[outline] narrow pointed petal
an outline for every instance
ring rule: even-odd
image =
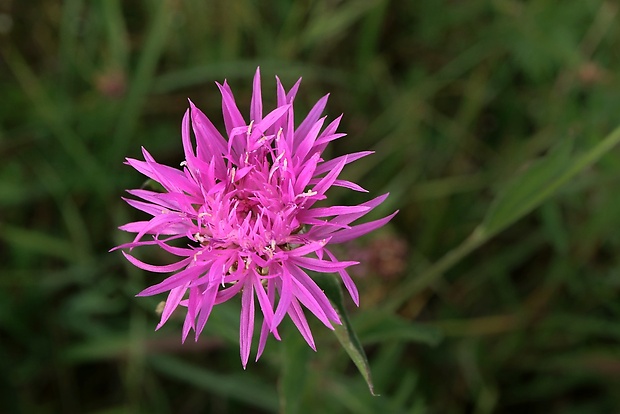
[[[331,235],[331,242],[335,244],[345,242],[361,236],[366,234],[374,230],[383,226],[391,220],[398,212],[398,210],[393,213],[381,219],[351,227],[350,229],[346,229],[336,232]]]
[[[290,105],[286,105],[277,108],[262,119],[254,123],[252,131],[252,136],[256,139],[260,138],[273,124],[284,116],[289,111]]]
[[[185,157],[188,163],[192,164],[191,163],[195,157],[193,147],[191,142],[190,119],[190,110],[188,109],[185,113],[182,122],[182,140]]]
[[[359,262],[352,261],[332,262],[313,258],[309,257],[290,257],[289,261],[301,267],[311,270],[324,273],[329,273],[334,272],[338,269],[345,268],[354,265],[359,264]]]
[[[359,306],[359,293],[357,288],[355,284],[345,269],[339,269],[338,272],[345,286],[356,306]],[[336,258],[328,249],[323,250],[326,252],[328,256],[333,262],[337,262]]]
[[[331,170],[340,163],[342,159],[345,159],[347,164],[372,154],[375,152],[373,151],[361,151],[363,152],[358,152],[344,155],[322,163],[316,167],[315,175],[320,175]]]
[[[201,111],[190,101],[192,128],[196,137],[196,143],[197,157],[203,161],[208,162],[213,162],[217,172],[221,172],[224,167],[222,156],[226,154],[226,141],[205,114]]]
[[[234,96],[226,80],[221,86],[218,82],[217,85],[222,95],[222,108],[226,130],[229,136],[233,128],[247,125],[236,104]]]
[[[341,323],[336,311],[325,294],[313,280],[301,269],[295,266],[290,266],[290,271],[294,278],[295,283],[304,296],[308,296],[309,304],[305,306],[312,311],[327,327],[332,328],[329,320],[339,324]],[[300,296],[297,297],[301,300]]]
[[[243,367],[246,368],[249,357],[252,340],[254,325],[254,297],[252,285],[250,280],[247,280],[243,287],[240,322],[240,353]]]
[[[260,280],[256,274],[252,278],[252,282],[264,319],[265,323],[271,328],[274,318],[273,303],[271,303]]]
[[[283,267],[281,276],[280,299],[275,312],[272,324],[272,330],[280,324],[283,319],[285,315],[289,310],[293,299],[292,277],[287,267]]]
[[[203,266],[196,266],[185,269],[174,275],[169,277],[160,283],[152,286],[140,292],[135,296],[151,296],[170,290],[191,280],[206,270]]]
[[[311,152],[319,133],[324,123],[326,116],[314,123],[310,129],[303,137],[295,150],[296,156],[301,160],[305,160],[307,155]]]
[[[119,229],[135,234],[134,239],[110,250],[155,246],[163,252],[177,257],[175,262],[165,265],[150,265],[124,251],[125,258],[136,267],[156,274],[171,273],[164,279],[140,292],[138,297],[168,293],[157,329],[171,320],[171,316],[179,306],[186,312],[181,331],[182,341],[194,330],[196,341],[203,331],[215,306],[241,294],[239,337],[241,364],[246,368],[251,352],[255,321],[255,295],[262,315],[256,360],[263,354],[269,335],[280,341],[278,327],[287,314],[309,346],[317,350],[304,310],[308,310],[330,329],[341,322],[339,315],[326,295],[307,272],[338,273],[355,304],[359,305],[359,293],[347,269],[358,262],[337,259],[328,247],[363,235],[387,223],[395,214],[367,223],[351,225],[386,200],[387,194],[358,205],[347,206],[324,204],[315,208],[315,203],[328,200],[328,190],[333,186],[366,193],[359,184],[338,177],[346,165],[372,153],[364,150],[325,161],[323,152],[329,143],[347,135],[338,131],[342,115],[325,125],[327,117],[323,117],[329,94],[318,100],[299,124],[293,105],[302,79],[300,79],[287,91],[276,76],[276,107],[268,110],[263,107],[260,71],[257,67],[253,79],[248,124],[242,114],[228,82],[217,84],[221,97],[225,134],[220,133],[208,117],[191,102],[182,119],[180,131],[184,160],[173,167],[158,163],[146,149],[142,148],[143,160],[127,158],[126,163],[158,185],[148,189],[130,190],[126,203],[152,218],[125,224]]]
[[[261,89],[260,68],[257,68],[255,74],[253,82],[253,91],[251,100],[250,113],[250,120],[256,122],[260,122],[262,119],[263,108],[262,103]]]
[[[344,167],[346,163],[346,157],[332,170],[313,187],[313,191],[320,195],[324,194],[331,186],[334,182]]]
[[[302,336],[313,350],[316,351],[316,347],[310,328],[303,312],[297,300],[293,299],[288,313],[296,327],[297,327]]]
[[[159,324],[157,325],[156,330],[160,329],[170,317],[179,304],[185,293],[189,284],[187,282],[186,284],[172,289],[169,294],[164,307]]]
[[[203,330],[207,322],[213,308],[218,289],[217,288],[217,284],[211,284],[205,291],[198,300],[199,303],[194,306],[198,307],[199,311],[198,317],[196,325],[196,340],[198,340],[198,337]]]
[[[295,140],[296,146],[300,144],[303,139],[309,132],[312,128],[314,124],[318,121],[326,106],[327,102],[329,98],[329,94],[326,94],[316,103],[306,117],[295,131]]]
[[[302,80],[300,77],[286,95],[286,103],[290,103],[289,104],[293,102],[295,98]]]
[[[256,358],[257,362],[264,350],[270,331],[274,334],[274,337],[278,340],[280,340],[280,336],[278,335],[277,330],[275,326],[269,327],[266,323],[263,319]],[[272,279],[267,282],[267,294],[268,298],[271,303],[275,303],[276,291],[276,281]]]
[[[322,207],[310,209],[304,212],[304,217],[326,217],[346,214],[357,213],[362,213],[367,212],[371,208],[361,205],[356,206],[340,206]]]
[[[161,266],[147,264],[137,259],[128,253],[122,252],[122,253],[128,261],[138,268],[152,272],[160,273],[164,273],[173,272],[182,268],[186,266],[190,263],[192,259],[190,258],[185,259],[173,264]]]
[[[366,193],[369,191],[362,187],[357,184],[350,181],[338,179],[334,181],[333,186],[336,186],[350,189],[354,191],[362,192]]]

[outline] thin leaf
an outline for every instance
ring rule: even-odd
[[[278,387],[280,400],[280,413],[291,414],[299,413],[301,407],[303,395],[308,386],[308,371],[307,364],[311,350],[302,338],[295,331],[291,335],[292,329],[286,329],[287,333],[281,344],[284,349],[282,357],[282,368],[278,383]]]
[[[415,294],[431,284],[445,272],[509,225],[521,218],[554,195],[556,191],[581,172],[595,163],[604,155],[611,151],[620,141],[620,128],[619,126],[599,143],[584,154],[570,159],[571,146],[567,143],[559,147],[544,159],[540,161],[538,166],[534,166],[519,179],[515,180],[509,187],[519,191],[519,195],[511,195],[508,188],[502,192],[482,223],[476,228],[470,236],[454,249],[445,254],[442,258],[418,277],[404,284],[384,308],[385,311],[393,311],[405,303]],[[535,184],[531,182],[533,175],[546,178],[545,184]],[[523,202],[525,205],[511,208],[510,204]],[[564,166],[563,170],[559,170],[559,166]],[[567,156],[570,162],[565,162]]]
[[[361,322],[356,324],[359,335],[362,343],[367,344],[380,342],[392,339],[421,343],[432,346],[438,345],[443,338],[441,331],[434,327],[420,323],[411,322],[397,315],[374,311],[371,315],[368,311],[366,315],[360,315],[355,319]]]
[[[478,228],[476,232],[486,234],[488,239],[536,208],[549,198],[560,188],[582,171],[595,163],[604,155],[613,149],[620,141],[620,127],[617,127],[598,144],[582,155],[570,157],[572,146],[570,140],[559,146],[546,157],[531,167],[522,175],[502,191],[489,211],[482,224]]]
[[[317,283],[324,291],[327,296],[335,307],[337,313],[343,325],[334,325],[334,332],[337,338],[343,347],[357,367],[367,384],[370,392],[373,396],[377,396],[374,390],[374,385],[372,380],[370,367],[364,350],[357,336],[349,319],[347,311],[344,305],[344,299],[341,286],[337,277],[333,274],[323,274],[313,274]]]
[[[573,161],[571,158],[572,142],[567,140],[551,151],[547,156],[535,161],[522,173],[502,188],[489,210],[481,226],[485,231],[493,234],[506,227],[538,206],[541,202],[540,198],[542,194],[546,194],[554,183]]]
[[[198,388],[207,390],[232,399],[244,402],[274,413],[278,407],[277,398],[273,389],[257,378],[242,374],[228,375],[207,370],[174,357],[160,355],[149,358],[152,367],[159,371],[188,383]]]

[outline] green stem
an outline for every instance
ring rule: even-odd
[[[620,142],[620,127],[618,127],[604,138],[600,143],[576,160],[566,171],[550,181],[529,203],[529,208],[525,209],[500,225],[490,228],[486,228],[482,225],[478,226],[470,236],[456,248],[448,253],[419,276],[412,279],[405,283],[387,306],[387,310],[394,312],[404,304],[414,295],[432,284],[447,271],[465,257],[512,224],[539,206],[570,180],[583,170],[591,166]]]
[[[405,285],[400,288],[394,298],[390,301],[386,307],[388,312],[394,312],[405,303],[413,296],[430,285],[434,283],[437,279],[461,260],[489,239],[480,231],[474,231],[466,240],[457,247],[450,251],[419,276],[409,280]]]

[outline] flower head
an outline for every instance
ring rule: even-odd
[[[367,151],[344,155],[328,161],[322,159],[322,152],[330,142],[346,135],[336,132],[341,116],[324,127],[326,117],[320,118],[327,102],[327,95],[319,100],[299,126],[295,129],[293,103],[300,80],[287,93],[277,78],[277,108],[267,114],[263,113],[260,73],[257,69],[254,79],[249,122],[241,115],[228,83],[217,84],[222,95],[222,109],[226,132],[226,139],[193,103],[184,115],[181,132],[185,158],[179,169],[160,164],[143,148],[144,161],[127,159],[128,164],[164,188],[163,192],[136,189],[127,191],[140,200],[126,199],[128,204],[153,216],[150,220],[129,223],[119,228],[136,234],[134,241],[117,247],[130,248],[145,245],[156,245],[180,259],[164,267],[147,264],[124,252],[125,257],[133,264],[147,271],[174,274],[140,292],[137,296],[148,296],[168,292],[158,328],[164,324],[179,305],[187,308],[182,335],[183,341],[193,329],[197,339],[204,328],[214,305],[227,301],[237,294],[241,294],[240,349],[243,366],[247,366],[254,330],[255,308],[259,308],[263,316],[257,359],[263,351],[269,333],[279,340],[278,326],[287,313],[310,346],[316,348],[303,310],[304,306],[331,330],[333,323],[340,324],[339,316],[324,293],[306,271],[338,273],[355,303],[359,302],[358,290],[345,269],[358,262],[338,260],[327,246],[353,239],[386,224],[396,213],[375,221],[351,226],[352,222],[363,216],[386,199],[386,194],[356,206],[315,207],[317,201],[327,199],[326,192],[332,185],[365,192],[359,185],[337,178],[345,165],[372,153]],[[178,247],[177,238],[186,240],[186,247]]]

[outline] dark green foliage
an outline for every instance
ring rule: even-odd
[[[608,413],[620,408],[620,191],[620,148],[615,148],[620,104],[620,29],[616,2],[599,0],[564,2],[545,0],[292,1],[132,0],[0,2],[0,371],[0,412],[23,413],[288,413]],[[174,316],[162,330],[153,333],[158,318],[154,311],[161,298],[134,298],[136,293],[160,278],[134,268],[108,249],[130,238],[115,227],[145,217],[122,203],[123,189],[143,186],[145,178],[122,163],[125,156],[139,157],[143,145],[160,161],[177,166],[182,158],[180,122],[189,97],[220,127],[220,97],[213,82],[227,78],[247,114],[253,71],[260,64],[266,102],[275,102],[273,75],[278,74],[288,88],[301,75],[303,79],[295,109],[301,113],[329,91],[328,117],[345,114],[341,129],[349,136],[335,143],[330,155],[372,149],[377,153],[346,168],[345,175],[376,194],[390,190],[391,196],[373,217],[402,210],[387,228],[335,252],[363,262],[354,273],[362,296],[359,310],[344,296],[351,322],[366,352],[378,398],[373,395],[333,333],[314,322],[318,353],[311,352],[289,322],[281,326],[285,344],[270,340],[263,358],[242,371],[238,347],[239,303],[217,306],[201,339],[180,344],[180,318]],[[331,193],[335,204],[361,202],[367,195],[338,190]],[[143,253],[153,262],[164,263],[169,258],[155,250]]]

